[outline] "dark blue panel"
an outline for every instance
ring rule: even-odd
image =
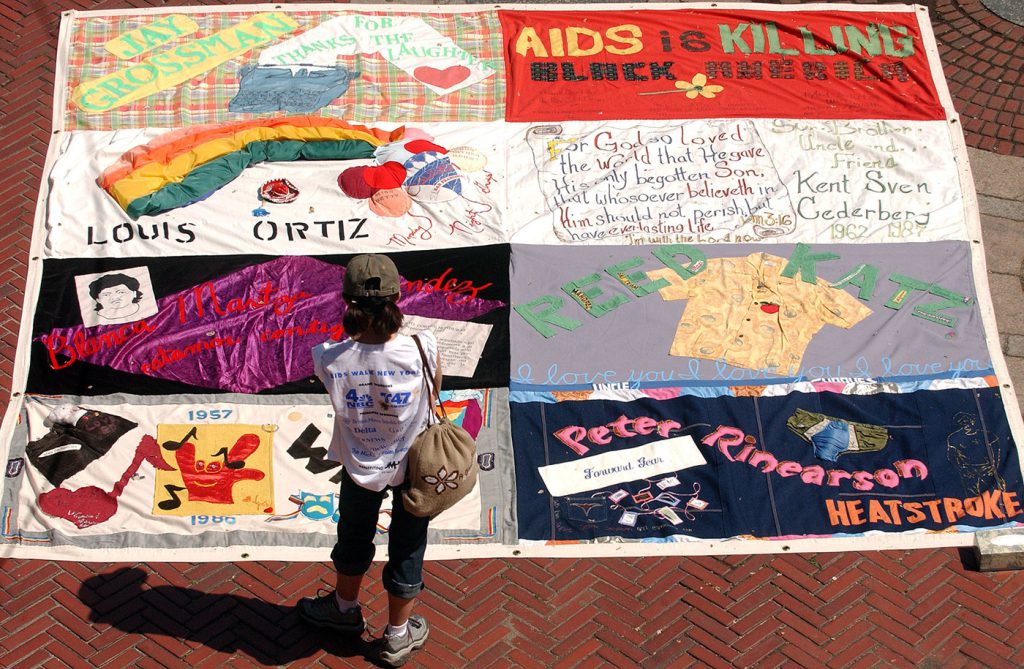
[[[568,540],[613,536],[653,540],[678,534],[710,539],[736,536],[779,537],[919,529],[939,530],[958,524],[985,528],[1023,519],[1024,490],[1018,460],[998,388],[855,396],[826,393],[757,398],[746,397],[651,399],[623,402],[601,400],[512,404],[512,424],[517,476],[519,531],[521,539]],[[563,497],[550,496],[537,468],[636,447],[655,440],[685,435],[691,436],[708,464],[676,472]],[[603,445],[581,435],[573,448],[555,434],[570,425],[588,429],[609,425],[611,442]],[[640,435],[630,428],[640,416],[662,423],[663,432]],[[627,495],[617,502],[611,498],[620,489]],[[851,451],[851,434],[858,450]]]

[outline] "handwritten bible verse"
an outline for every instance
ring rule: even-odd
[[[749,242],[784,236],[795,229],[795,217],[788,193],[754,125],[748,121],[704,122],[651,126],[603,125],[598,129],[576,135],[561,125],[533,126],[527,133],[527,141],[539,171],[539,186],[553,219],[555,233],[562,242],[675,243]]]

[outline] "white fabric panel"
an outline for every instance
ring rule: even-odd
[[[850,120],[733,119],[680,121],[564,122],[553,124],[510,124],[509,186],[528,206],[510,208],[508,225],[513,243],[602,244],[754,242],[897,242],[967,239],[966,215],[947,126],[942,122]]]
[[[156,216],[144,216],[134,221],[95,183],[100,174],[126,151],[150,141],[166,130],[78,131],[64,134],[58,158],[49,174],[45,216],[46,227],[45,254],[53,258],[91,256],[118,257],[261,253],[280,255],[320,255],[351,252],[398,251],[481,245],[506,241],[502,220],[504,204],[503,146],[501,124],[446,123],[421,127],[440,145],[448,149],[469,145],[487,157],[483,170],[461,171],[463,194],[448,201],[413,201],[410,213],[396,218],[379,216],[371,211],[367,200],[355,200],[342,192],[337,182],[340,172],[353,166],[374,164],[372,160],[306,161],[256,164],[205,200]],[[258,196],[258,188],[270,179],[286,178],[300,190],[297,200],[287,204],[264,202]],[[257,216],[252,213],[261,207],[268,213]]]
[[[24,533],[43,532],[54,529],[80,537],[101,537],[120,530],[152,535],[196,535],[212,531],[242,531],[296,534],[323,534],[330,540],[336,533],[336,523],[329,518],[317,519],[299,511],[298,499],[308,498],[309,504],[333,510],[339,485],[329,480],[341,470],[338,466],[315,474],[305,468],[309,458],[295,458],[286,451],[311,423],[321,432],[311,446],[327,448],[333,424],[330,405],[281,405],[220,402],[192,405],[176,403],[141,405],[80,404],[84,409],[95,409],[137,422],[138,426],[117,440],[108,452],[77,474],[65,480],[60,487],[74,494],[86,495],[85,489],[112,500],[117,512],[104,521],[78,528],[70,520],[46,515],[39,509],[39,495],[55,489],[33,466],[26,464],[17,506],[32,513],[19,513],[19,530]],[[273,454],[267,483],[273,491],[272,503],[261,513],[155,513],[154,504],[168,497],[161,483],[161,477],[151,462],[145,460],[131,475],[121,493],[116,495],[116,484],[129,470],[143,435],[159,435],[158,426],[170,423],[199,426],[216,424],[245,426],[239,430],[268,434]],[[480,531],[481,498],[478,486],[476,491],[431,524],[433,530]],[[53,406],[49,403],[26,402],[28,441],[36,440],[50,430],[43,422]],[[205,443],[197,441],[196,461],[212,461],[219,446],[231,447],[231,443]],[[388,527],[390,504],[383,507],[380,525]],[[189,504],[186,493],[180,496]],[[236,494],[235,503],[243,502]]]

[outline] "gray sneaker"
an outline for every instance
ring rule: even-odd
[[[414,614],[409,617],[406,635],[399,637],[383,637],[379,657],[381,661],[393,667],[398,667],[405,663],[413,653],[424,645],[429,633],[429,629],[426,621],[423,617]]]
[[[359,634],[365,629],[365,624],[360,607],[357,606],[343,613],[339,611],[334,591],[330,591],[313,598],[304,598],[298,602],[297,608],[301,618],[314,626],[333,629],[344,633]]]

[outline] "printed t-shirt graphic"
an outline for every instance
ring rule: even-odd
[[[742,258],[722,258],[709,260],[704,271],[686,280],[671,268],[647,272],[651,280],[664,279],[671,284],[658,290],[663,300],[689,300],[676,331],[670,351],[670,355],[721,360],[738,367],[767,370],[773,374],[788,375],[798,371],[805,349],[813,337],[823,326],[829,324],[848,329],[872,313],[845,291],[831,287],[823,278],[810,284],[797,277],[789,278],[781,275],[786,259],[765,253],[754,253]]]
[[[350,339],[339,343],[327,342],[313,349],[314,370],[327,389],[335,409],[334,429],[327,458],[342,463],[355,482],[368,489],[381,490],[404,480],[406,465],[405,456],[413,440],[425,426],[429,409],[424,395],[422,362],[415,341],[409,336],[399,335],[384,344],[363,344]],[[437,360],[437,344],[432,332],[421,332],[419,336],[428,360]]]

